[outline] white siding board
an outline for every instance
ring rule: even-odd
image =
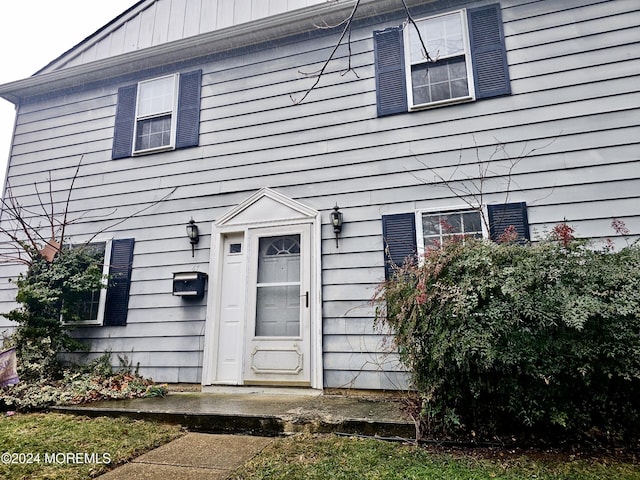
[[[125,38],[125,27],[121,26],[116,30],[111,33],[110,50],[110,56],[116,55],[122,52],[123,50]]]
[[[287,0],[269,0],[270,14],[274,15],[285,12],[287,9]]]
[[[103,37],[96,45],[96,58],[99,59],[107,58],[111,51],[111,36],[110,34]]]
[[[171,10],[171,0],[158,0],[156,4],[154,20],[154,29],[152,39],[152,45],[159,45],[167,42]]]
[[[218,0],[217,23],[216,28],[223,28],[232,26],[234,23],[235,0]]]
[[[269,14],[269,2],[264,0],[251,0],[251,10],[253,18],[255,19],[267,17]]]
[[[190,0],[186,2],[186,6],[184,24],[184,36],[185,38],[196,35],[200,33],[200,18],[201,14],[202,0]]]
[[[147,48],[153,45],[153,35],[155,20],[156,3],[154,2],[138,16],[141,18],[140,23],[140,29],[138,33],[138,45],[140,49]]]
[[[200,21],[200,31],[201,33],[215,30],[217,22],[217,3],[210,1],[202,0],[202,7]]]
[[[185,19],[186,13],[186,6],[187,0],[171,0],[170,21],[168,28],[168,34],[167,41],[172,41],[184,38]]]
[[[128,52],[136,50],[138,47],[141,26],[140,23],[142,17],[138,15],[126,23],[124,27],[125,31],[123,48],[123,52]]]

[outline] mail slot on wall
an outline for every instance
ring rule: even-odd
[[[192,298],[202,298],[204,294],[205,283],[207,275],[202,272],[179,272],[174,273],[173,282],[173,295]]]

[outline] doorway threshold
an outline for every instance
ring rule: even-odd
[[[316,396],[320,396],[323,394],[323,390],[319,389],[314,389],[307,387],[293,387],[261,386],[239,386],[217,385],[203,385],[201,391],[202,393],[221,394],[234,394],[239,395],[243,394],[252,395],[293,395]]]

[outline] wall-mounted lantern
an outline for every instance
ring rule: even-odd
[[[341,232],[343,223],[343,216],[339,209],[337,202],[330,214],[331,225],[332,224],[336,238],[336,248],[339,248],[338,241],[338,237]]]
[[[186,232],[191,244],[192,250],[192,257],[196,256],[195,255],[195,246],[199,241],[199,236],[198,227],[192,217],[186,227]]]

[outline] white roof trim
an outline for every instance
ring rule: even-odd
[[[229,224],[234,224],[233,220],[241,214],[249,209],[263,199],[268,198],[286,207],[303,218],[313,219],[317,217],[318,211],[303,204],[267,187],[260,190],[233,208],[215,222],[216,229]]]
[[[142,70],[161,67],[206,56],[213,52],[217,53],[270,41],[318,29],[319,23],[336,24],[345,19],[353,8],[355,0],[348,0],[343,2],[339,0],[316,5],[214,31],[100,60],[51,72],[39,74],[22,80],[0,85],[0,96],[15,104],[28,97],[89,84],[134,73]],[[383,14],[398,10],[399,6],[397,0],[362,0],[359,9],[358,18]],[[409,6],[426,3],[434,0],[407,0]],[[139,5],[139,9],[145,6],[146,2]]]

